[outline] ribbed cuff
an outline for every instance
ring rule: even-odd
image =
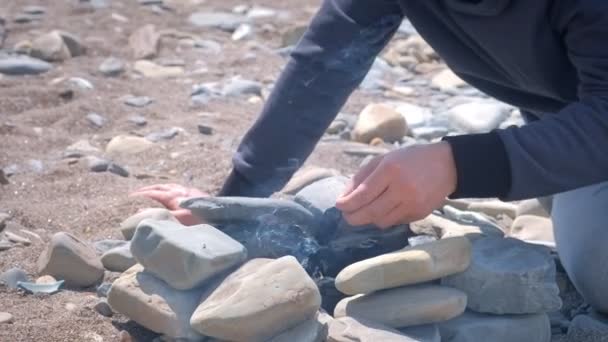
[[[511,172],[509,159],[503,142],[497,132],[493,131],[489,133],[443,137],[443,140],[448,142],[451,146],[457,171],[457,186],[455,192],[448,197],[452,198],[472,198],[505,197],[511,188]]]

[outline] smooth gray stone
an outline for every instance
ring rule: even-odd
[[[608,317],[595,313],[590,314],[592,315],[577,315],[572,321],[568,330],[566,341],[569,342],[608,342]]]
[[[130,250],[130,241],[125,244],[121,245],[109,250],[101,256],[101,262],[107,270],[115,272],[123,272],[136,264],[136,261],[132,254]]]
[[[104,117],[96,113],[88,113],[86,117],[87,120],[96,127],[103,127],[107,121],[108,120]]]
[[[262,92],[262,84],[258,82],[254,81],[237,78],[233,78],[227,82],[224,86],[221,91],[222,96],[229,97],[236,97],[246,95],[254,95],[261,96]]]
[[[559,294],[559,289],[556,283],[556,266],[549,249],[539,246],[531,245],[516,239],[506,238],[484,237],[473,242],[472,262],[465,272],[446,277],[442,280],[442,284],[460,289],[468,294],[468,308],[477,312],[500,314],[527,314],[548,312],[558,310],[562,304]]]
[[[25,271],[21,269],[17,268],[12,268],[0,274],[0,283],[3,283],[11,289],[17,289],[18,282],[29,282],[29,277]]]
[[[118,175],[122,177],[129,177],[129,173],[127,169],[119,165],[114,163],[110,163],[107,170],[109,172]]]
[[[5,251],[11,249],[13,246],[13,244],[8,241],[2,240],[0,240],[0,251]]]
[[[551,339],[551,329],[549,320],[546,314],[516,315],[501,315],[481,314],[470,311],[466,311],[463,315],[445,322],[439,323],[439,327],[442,339],[442,342],[472,342],[487,341],[491,338],[491,342],[507,342],[522,341],[549,342]]]
[[[128,121],[136,125],[137,126],[145,126],[147,123],[147,119],[144,117],[140,115],[136,115],[128,118]]]
[[[196,126],[197,127],[200,134],[205,135],[212,135],[213,133],[213,128],[209,126],[200,124]]]
[[[108,239],[104,239],[106,240],[102,240],[94,242],[93,241],[93,246],[97,254],[101,256],[110,250],[111,250],[118,247],[123,246],[128,244],[128,241],[120,240]]]
[[[94,307],[95,310],[100,314],[105,317],[111,317],[113,316],[113,312],[111,308],[106,299],[100,299]]]
[[[111,77],[112,76],[117,76],[125,71],[125,64],[123,60],[113,57],[109,57],[103,61],[100,65],[98,69],[100,73],[101,73],[105,76]]]
[[[0,73],[4,74],[17,76],[20,75],[34,75],[46,72],[52,68],[52,64],[36,58],[25,56],[11,56],[7,57],[0,57]]]
[[[441,339],[436,325],[425,325],[397,330],[378,323],[362,319],[350,317],[343,317],[329,321],[329,327],[328,342],[424,342],[440,342]]]
[[[170,221],[158,221],[146,219],[139,224],[131,242],[131,251],[136,260],[145,267],[146,271],[165,281],[172,287],[179,290],[188,290],[201,285],[209,279],[245,261],[247,254],[245,247],[224,233],[209,225],[201,225],[186,227],[178,223]]]
[[[99,297],[103,298],[107,297],[112,285],[112,284],[108,282],[104,282],[97,287],[96,292],[98,296]]]
[[[190,15],[189,20],[190,23],[198,27],[207,28],[215,28],[231,32],[237,29],[239,25],[247,21],[247,18],[243,16],[230,13],[214,12],[197,12]]]
[[[149,97],[145,96],[129,96],[131,97],[127,97],[124,101],[124,103],[130,106],[140,108],[144,107],[152,103],[153,99]]]
[[[111,162],[108,160],[93,156],[89,156],[85,159],[87,160],[89,170],[93,172],[103,172],[107,171],[109,166]]]
[[[349,178],[342,176],[335,176],[333,177],[325,178],[315,182],[305,187],[297,193],[294,199],[297,202],[307,209],[316,216],[320,218],[328,209],[335,207],[336,201],[345,189],[349,181]]]
[[[162,140],[170,140],[177,136],[180,130],[179,129],[175,127],[170,127],[172,128],[163,129],[159,131],[153,132],[146,135],[145,138],[153,142],[158,142]]]
[[[22,12],[27,14],[36,15],[41,15],[46,13],[46,7],[42,6],[29,5],[22,8]]]
[[[292,201],[282,199],[266,198],[234,197],[205,197],[189,199],[181,203],[180,206],[190,210],[198,217],[211,224],[218,223],[251,222],[257,222],[261,216],[267,215],[271,215],[282,221],[296,224],[309,225],[314,221],[313,215],[306,209],[300,205]]]

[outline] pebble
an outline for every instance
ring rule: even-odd
[[[127,240],[131,240],[133,236],[138,225],[145,219],[150,219],[158,221],[170,221],[177,222],[177,221],[170,211],[164,208],[147,208],[131,216],[123,221],[120,225],[120,229],[122,234]]]
[[[273,18],[277,16],[278,15],[277,11],[271,8],[255,6],[248,10],[246,14],[247,18],[255,20],[262,19]]]
[[[239,25],[230,38],[234,41],[238,41],[249,38],[253,35],[253,29],[252,25],[245,23]]]
[[[55,30],[37,37],[32,42],[32,47],[30,53],[32,57],[44,60],[50,62],[64,61],[72,57],[68,48],[59,32]]]
[[[318,167],[306,167],[299,170],[294,174],[290,180],[284,187],[280,192],[291,195],[294,195],[306,187],[323,179],[338,175],[338,170],[329,169]]]
[[[215,41],[211,40],[196,40],[194,43],[194,47],[195,47],[202,51],[203,53],[216,55],[222,52],[222,48],[221,44]]]
[[[447,114],[452,125],[457,129],[468,134],[483,133],[488,132],[499,127],[500,124],[510,116],[510,108],[506,105],[498,102],[481,100],[457,105],[451,108]]]
[[[22,13],[34,15],[42,15],[46,13],[46,7],[42,6],[30,5],[29,6],[25,6],[21,9]]]
[[[180,76],[184,74],[184,68],[179,66],[163,66],[147,60],[138,60],[133,64],[133,69],[145,77],[152,78],[172,78]]]
[[[97,287],[96,292],[97,296],[101,298],[107,298],[109,292],[112,286],[112,283],[107,282],[103,282]]]
[[[147,272],[153,274],[166,282],[175,289],[186,290],[202,285],[205,281],[222,272],[243,262],[248,257],[245,247],[224,233],[209,225],[200,225],[189,227],[170,221],[157,221],[146,219],[139,224],[131,242],[131,251],[136,260],[145,267]]]
[[[72,85],[78,88],[85,90],[93,90],[94,88],[93,84],[89,81],[86,79],[79,77],[72,77],[68,79],[68,82]]]
[[[19,268],[12,268],[0,274],[0,283],[4,283],[8,288],[13,289],[17,289],[17,282],[29,282],[29,277],[25,271]]]
[[[239,78],[240,77],[234,77],[227,82],[223,87],[221,91],[222,96],[229,97],[237,97],[247,95],[253,95],[262,96],[262,84],[258,82]]]
[[[7,312],[0,312],[0,324],[8,324],[13,323],[14,320],[13,315]]]
[[[87,287],[96,283],[101,280],[104,274],[104,269],[99,258],[92,247],[70,234],[64,232],[60,232],[53,235],[48,245],[38,259],[38,273],[42,275],[49,275],[61,280],[65,280],[66,285],[76,287]]]
[[[151,98],[146,96],[128,96],[124,99],[124,103],[127,105],[138,108],[142,108],[147,106],[153,102],[155,101]]]
[[[369,143],[373,138],[378,137],[388,142],[399,141],[407,134],[408,130],[407,124],[403,116],[392,108],[386,105],[380,104],[370,104],[363,109],[352,132],[352,136],[355,141],[365,143]]]
[[[98,70],[102,75],[110,77],[117,76],[121,74],[125,71],[125,63],[123,60],[113,57],[109,57],[104,60],[99,66]]]
[[[437,326],[433,325],[425,325],[417,327],[406,328],[401,331],[373,322],[351,317],[343,317],[329,321],[329,330],[327,342],[401,342],[440,342],[441,340]]]
[[[146,125],[147,123],[147,119],[144,117],[140,115],[136,115],[134,116],[130,116],[128,119],[128,121],[136,125],[137,126],[142,127]]]
[[[266,340],[287,329],[293,328],[314,315],[320,309],[321,299],[317,286],[293,256],[287,256],[275,260],[261,259],[255,259],[247,263],[226,278],[208,297],[204,298],[192,316],[191,323],[192,327],[204,335],[226,340],[241,341],[261,341]]]
[[[590,315],[577,315],[572,321],[568,330],[567,337],[567,342],[603,342],[608,341],[608,317],[602,315],[597,313],[593,313]]]
[[[446,92],[453,92],[467,85],[464,81],[453,72],[449,69],[445,69],[435,75],[431,80],[431,86],[436,89]]]
[[[9,242],[4,240],[0,240],[0,251],[5,251],[11,249],[13,246],[13,244]]]
[[[52,284],[57,282],[57,280],[52,276],[48,275],[44,275],[42,276],[37,278],[36,280],[36,284]]]
[[[100,256],[113,249],[119,247],[123,246],[128,244],[128,242],[123,240],[107,239],[103,239],[105,240],[101,240],[93,242],[93,246],[98,256],[99,255]]]
[[[529,215],[523,215],[517,217],[513,222],[510,229],[509,236],[518,239],[532,243],[537,242],[542,244],[555,246],[555,243],[553,225],[551,219],[544,217]]]
[[[124,244],[111,249],[104,253],[101,257],[101,261],[104,267],[108,270],[114,272],[123,272],[135,265],[137,263],[130,250],[130,243],[128,242]]]
[[[26,246],[32,245],[31,244],[31,240],[8,231],[7,230],[4,234],[7,239],[11,242],[16,244],[20,244]]]
[[[103,127],[107,121],[108,120],[104,117],[96,113],[91,113],[87,114],[86,118],[91,124],[97,128]]]
[[[173,289],[167,283],[144,271],[142,265],[136,265],[123,273],[112,285],[108,295],[108,302],[113,310],[122,314],[146,328],[160,334],[164,334],[170,337],[197,340],[203,337],[190,327],[190,318],[200,301],[202,289],[183,291]]]
[[[3,74],[15,76],[30,75],[34,75],[44,73],[52,69],[52,64],[46,62],[40,59],[34,58],[27,56],[12,56],[4,57],[0,56],[0,73]]]
[[[91,145],[89,141],[82,139],[72,144],[66,148],[63,154],[63,158],[79,158],[87,154],[95,154],[101,152],[98,148]]]
[[[95,311],[96,311],[101,315],[105,317],[112,317],[113,313],[112,309],[108,303],[106,299],[100,299],[94,306]]]
[[[158,142],[164,140],[170,140],[177,136],[182,129],[176,127],[172,127],[170,128],[164,129],[159,131],[153,132],[146,135],[145,138],[153,142]]]
[[[122,166],[115,163],[110,163],[107,170],[109,172],[117,175],[123,177],[129,177],[129,171],[125,168]]]
[[[0,185],[8,185],[9,183],[7,176],[2,168],[1,170],[0,168]]]
[[[200,134],[207,135],[212,135],[214,130],[213,129],[212,127],[200,124],[198,124],[197,127]]]
[[[464,314],[454,319],[438,324],[443,342],[472,342],[487,341],[491,335],[491,342],[509,342],[520,341],[551,342],[551,329],[548,317],[545,313],[528,315],[493,315],[477,313],[467,310]]]
[[[471,260],[471,243],[463,236],[439,240],[414,247],[407,247],[399,251],[382,255],[350,265],[340,272],[336,278],[336,287],[343,293],[349,295],[374,292],[374,291],[421,283],[437,279],[466,270]]]
[[[247,18],[243,16],[230,13],[216,12],[196,12],[191,14],[188,20],[192,24],[198,27],[205,28],[215,28],[226,31],[232,32],[236,30],[242,23],[246,22]]]
[[[489,237],[476,240],[473,244],[472,260],[468,269],[462,273],[442,278],[442,284],[462,290],[468,295],[468,308],[476,312],[498,314],[527,314],[547,312],[558,310],[562,305],[556,280],[556,267],[549,250],[541,246],[533,246],[512,238],[498,238]]]
[[[132,33],[129,38],[129,43],[134,59],[150,59],[157,56],[160,40],[160,35],[156,31],[155,26],[151,24],[148,24],[139,28]]]
[[[144,138],[140,137],[119,135],[115,137],[107,144],[106,149],[106,153],[111,155],[116,154],[137,154],[145,151],[151,148],[154,144],[154,143]]]
[[[435,285],[416,285],[387,290],[374,293],[346,298],[339,302],[334,311],[334,317],[339,318],[349,316],[379,323],[394,328],[399,328],[445,321],[461,315],[465,310],[467,303],[467,295],[462,291],[452,288]]]

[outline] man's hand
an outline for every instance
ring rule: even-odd
[[[455,191],[457,179],[456,169],[449,143],[444,142],[434,144],[415,146],[397,150],[376,158],[362,168],[354,177],[343,195],[337,200],[336,207],[342,211],[345,218],[351,225],[375,224],[381,228],[387,228],[396,224],[407,223],[426,217],[435,209],[442,205],[446,197]]]
[[[201,197],[205,197],[209,195],[195,188],[187,188],[177,184],[157,184],[138,189],[130,194],[129,196],[139,196],[155,200],[170,210],[176,219],[185,225],[195,225],[203,222],[194,216],[188,209],[184,209],[179,206],[181,202],[190,198]]]

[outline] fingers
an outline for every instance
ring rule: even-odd
[[[336,203],[336,207],[344,212],[349,213],[357,210],[370,203],[386,190],[391,180],[385,173],[385,171],[381,163],[379,166],[375,168],[371,174],[349,194],[338,199]]]
[[[169,209],[178,209],[179,207],[175,205],[174,200],[175,196],[173,196],[169,193],[165,191],[159,190],[148,190],[146,191],[142,191],[130,194],[131,197],[137,196],[146,198],[157,201]]]
[[[399,224],[406,223],[404,218],[406,217],[407,209],[406,205],[402,203],[402,204],[394,208],[375,223],[379,228],[384,229],[394,226]]]
[[[352,225],[363,225],[377,222],[382,219],[394,209],[400,205],[399,198],[399,194],[389,188],[376,199],[369,204],[354,212],[344,214],[344,218]]]
[[[373,158],[370,162],[364,165],[352,178],[349,182],[342,194],[341,197],[347,196],[361,184],[377,166],[382,160],[382,156],[378,156]]]
[[[188,226],[189,226],[201,224],[204,222],[192,214],[190,210],[186,209],[177,209],[179,210],[175,210],[171,211],[171,212],[176,219],[182,224]]]
[[[146,186],[138,189],[132,192],[131,194],[148,191],[172,191],[179,190],[183,189],[183,186],[176,184],[154,184],[152,185]]]

